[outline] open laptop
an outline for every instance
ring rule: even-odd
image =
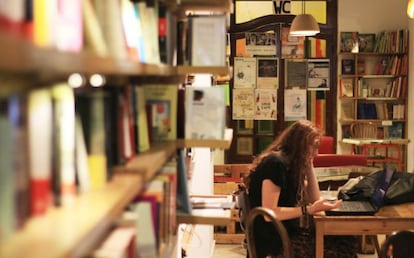
[[[385,167],[371,199],[366,201],[343,201],[341,206],[335,209],[325,211],[325,214],[331,216],[337,216],[360,215],[374,215],[379,209],[382,206],[384,197],[389,185],[394,172],[394,170]]]

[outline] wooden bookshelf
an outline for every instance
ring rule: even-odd
[[[115,177],[101,190],[84,193],[77,196],[73,203],[59,208],[52,208],[45,215],[30,219],[23,229],[14,234],[11,238],[0,243],[0,257],[23,257],[40,258],[73,257],[84,257],[94,250],[110,228],[114,221],[118,219],[124,208],[141,190],[143,186],[143,181],[141,175],[121,175]]]
[[[87,51],[83,51],[76,53],[64,52],[49,48],[40,48],[35,46],[23,38],[15,36],[0,30],[0,49],[6,49],[11,51],[0,51],[0,70],[21,73],[29,73],[29,74],[46,72],[55,76],[66,77],[73,73],[79,73],[88,74],[97,73],[122,76],[173,76],[177,75],[176,68],[171,66],[139,63],[132,60],[118,60],[108,57],[102,57]]]
[[[146,180],[150,180],[155,176],[157,172],[169,159],[171,157],[175,154],[177,149],[177,145],[175,141],[167,141],[165,142],[155,142],[151,144],[151,149],[136,156],[126,164],[123,166],[118,166],[114,168],[114,173],[129,173],[138,174],[142,176]]]
[[[220,140],[206,139],[207,140],[199,139],[181,139],[177,140],[177,147],[179,148],[200,147],[206,147],[222,149],[229,149],[232,141],[233,134],[233,130],[229,128],[225,130],[225,134],[224,139]]]

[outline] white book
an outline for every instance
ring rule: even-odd
[[[224,87],[189,87],[186,89],[185,104],[185,139],[223,139],[224,135],[226,116],[226,95]]]
[[[223,15],[211,15],[209,16],[195,16],[190,18],[191,38],[191,65],[196,66],[226,66],[226,17]]]
[[[155,229],[153,225],[153,217],[151,209],[152,209],[150,201],[141,201],[136,204],[135,209],[137,216],[137,220],[136,224],[137,228],[137,236],[136,241],[138,253],[138,258],[154,258],[158,257],[157,255],[156,238]]]

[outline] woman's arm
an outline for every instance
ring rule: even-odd
[[[298,218],[302,215],[302,207],[282,207],[278,206],[278,202],[280,194],[281,188],[273,183],[270,179],[265,179],[262,184],[262,206],[273,210],[278,218],[278,219],[283,220]],[[316,201],[308,205],[306,209],[309,214],[313,214],[320,211],[323,211],[339,207],[343,201],[339,200],[332,202],[328,202],[322,199],[317,199]],[[317,189],[319,190],[319,186]]]
[[[317,180],[313,165],[313,160],[310,160],[310,165],[308,171],[306,171],[307,182],[305,182],[305,197],[308,202],[314,202],[320,199],[320,193],[319,184]]]

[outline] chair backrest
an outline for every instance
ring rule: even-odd
[[[238,188],[236,195],[237,201],[236,203],[239,210],[239,223],[241,228],[243,232],[246,232],[246,222],[248,214],[250,210],[250,203],[246,188],[244,184],[240,184],[239,183]]]
[[[377,127],[374,123],[368,122],[355,122],[357,123],[352,123],[350,127],[350,133],[352,138],[371,139],[376,139],[377,137]]]
[[[403,230],[401,231],[397,231],[393,233],[385,239],[381,246],[379,257],[382,258],[386,258],[390,257],[397,258],[408,258],[413,257],[414,243],[414,230]]]
[[[281,257],[286,258],[293,258],[293,253],[291,244],[289,236],[284,226],[280,220],[276,218],[275,213],[270,209],[262,207],[255,207],[249,211],[248,216],[246,222],[246,230],[248,250],[249,254],[249,258],[257,258],[256,247],[255,249],[254,224],[255,218],[259,216],[265,216],[269,218],[276,230],[279,234],[282,242],[282,252]]]

